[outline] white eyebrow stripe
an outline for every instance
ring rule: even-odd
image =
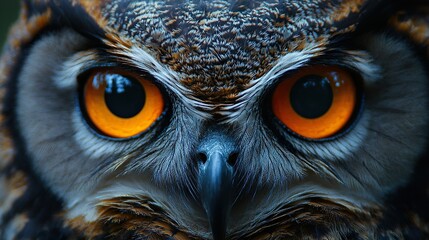
[[[272,69],[260,78],[252,80],[250,83],[250,87],[240,93],[237,99],[237,102],[233,104],[224,106],[221,113],[226,117],[225,122],[230,123],[237,121],[246,111],[254,107],[260,99],[260,97],[265,91],[268,88],[281,76],[286,72],[300,68],[312,58],[319,55],[324,49],[320,44],[313,43],[308,45],[307,47],[302,50],[288,53],[279,59]]]
[[[235,104],[223,106],[221,113],[225,118],[224,123],[231,123],[237,121],[246,115],[245,112],[249,111],[255,107],[261,99],[261,95],[265,93],[266,89],[271,87],[276,81],[280,77],[285,73],[302,67],[313,58],[324,54],[325,46],[315,43],[313,43],[302,50],[288,53],[279,59],[272,69],[263,76],[250,82],[250,87],[240,93]],[[344,50],[344,51],[348,57],[344,58],[341,64],[357,71],[360,75],[365,83],[370,84],[378,81],[381,77],[381,68],[379,65],[375,64],[372,58],[367,52],[358,50],[354,51],[348,50]]]
[[[124,61],[148,73],[160,82],[180,100],[183,106],[189,107],[191,111],[203,118],[211,118],[210,112],[213,107],[193,97],[192,92],[180,83],[181,78],[179,74],[158,62],[155,58],[141,48],[137,47],[126,48],[126,47],[115,45],[115,49],[111,52],[117,56],[123,57],[118,61]],[[99,57],[96,51],[92,50],[88,50],[75,54],[62,63],[62,67],[55,74],[53,80],[55,85],[60,89],[76,89],[78,76],[87,69],[89,65],[95,65],[100,62],[98,61]]]
[[[55,71],[53,78],[54,83],[57,88],[65,90],[76,88],[77,84],[77,79],[79,75],[84,71],[86,66],[96,64],[98,57],[96,51],[86,51],[75,54],[70,57],[63,62],[59,70]]]
[[[376,82],[381,79],[382,75],[382,67],[376,64],[375,64],[374,60],[367,52],[363,51],[356,51],[348,50],[344,51],[348,57],[344,60],[346,65],[355,70],[359,73],[366,84],[372,84]]]

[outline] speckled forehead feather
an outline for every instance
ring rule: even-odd
[[[267,71],[274,62],[282,55],[299,47],[299,40],[313,41],[336,30],[332,23],[339,20],[341,14],[348,15],[341,12],[357,10],[363,1],[349,1],[340,6],[338,1],[314,1],[310,4],[306,1],[298,1],[178,1],[113,1],[105,5],[104,15],[108,20],[108,25],[118,31],[120,35],[127,36],[154,52],[160,61],[183,75],[182,82],[193,91],[196,96],[204,101],[217,100],[221,102],[231,100],[239,91],[243,90],[252,78],[257,78]]]
[[[135,1],[122,0],[100,1],[71,0],[55,1],[27,1],[29,15],[52,10],[51,21],[70,25],[80,31],[103,38],[111,34],[147,50],[158,60],[180,74],[182,84],[190,90],[194,96],[202,101],[216,104],[229,103],[235,100],[238,93],[247,88],[250,81],[259,77],[268,71],[279,57],[291,51],[303,49],[306,43],[320,41],[326,44],[333,35],[354,31],[362,8],[368,8],[368,3],[363,0],[334,1],[318,0],[309,1],[291,0],[251,1],[247,0],[229,1]],[[379,1],[371,1],[372,6]]]

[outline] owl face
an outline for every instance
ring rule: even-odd
[[[16,135],[14,142],[26,155],[24,162],[31,166],[31,172],[61,201],[64,226],[81,231],[88,237],[104,236],[167,237],[198,239],[283,238],[287,236],[315,237],[317,227],[338,237],[353,230],[367,228],[366,236],[373,236],[389,195],[408,183],[427,145],[428,119],[428,82],[427,67],[408,39],[385,30],[386,25],[405,27],[406,21],[396,22],[393,16],[376,18],[381,25],[373,28],[365,23],[377,13],[376,5],[363,1],[347,1],[343,3],[328,3],[324,1],[288,1],[246,2],[224,1],[209,3],[189,1],[114,1],[45,1],[30,3],[21,25],[28,27],[29,37],[20,37],[21,66],[2,67],[16,73],[11,75],[10,99],[12,132]]]

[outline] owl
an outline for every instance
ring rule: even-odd
[[[182,0],[151,1],[147,0],[24,0],[18,21],[11,30],[0,61],[0,239],[215,239],[429,239],[429,3],[425,0],[392,1],[378,0],[218,0],[214,1]]]

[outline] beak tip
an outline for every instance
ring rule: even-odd
[[[228,216],[229,211],[225,211],[221,212],[217,211],[219,212],[212,213],[214,212],[208,213],[210,224],[210,226],[214,240],[224,240],[226,236],[227,224]]]

